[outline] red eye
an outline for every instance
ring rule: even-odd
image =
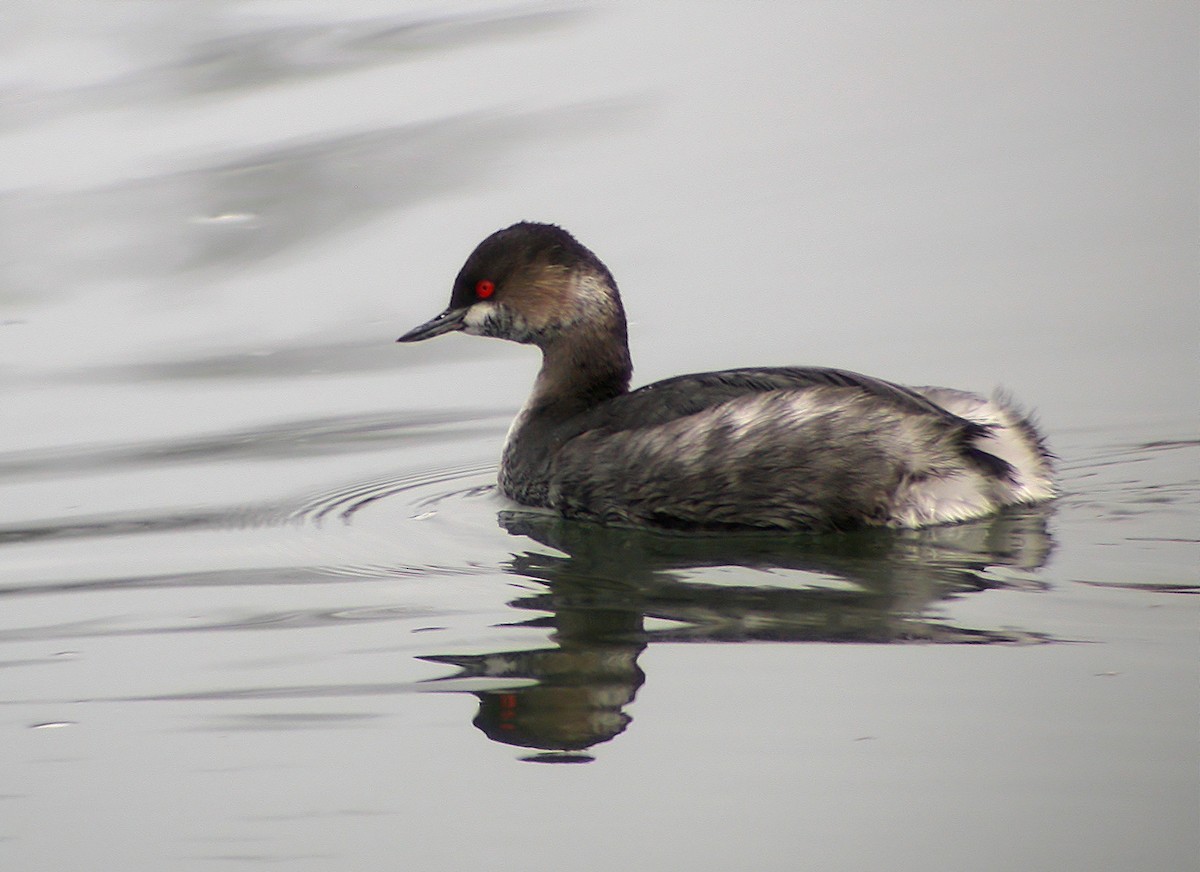
[[[482,299],[486,299],[492,296],[495,290],[494,282],[484,279],[477,282],[475,290],[478,298]]]

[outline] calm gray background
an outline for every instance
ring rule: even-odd
[[[1184,869],[1197,855],[1197,425],[1199,421],[1200,15],[1193,3],[1097,2],[487,3],[14,0],[0,12],[0,762],[0,865],[11,868],[535,869]],[[747,365],[824,364],[909,383],[1009,390],[1037,412],[1062,460],[1065,498],[1021,529],[976,528],[926,535],[851,566],[836,546],[781,560],[690,554],[676,564],[629,558],[641,541],[583,531],[574,546],[504,525],[505,504],[489,488],[504,431],[538,367],[532,349],[456,335],[411,348],[392,340],[443,308],[460,262],[485,234],[522,218],[563,224],[611,267],[626,299],[637,384],[683,372]],[[547,672],[485,678],[460,660],[551,650],[576,667],[595,652],[563,629],[574,605],[594,599],[640,628],[623,672],[575,689],[621,728],[569,766],[549,766],[471,726],[482,705],[555,685]],[[629,596],[655,609],[621,612]]]

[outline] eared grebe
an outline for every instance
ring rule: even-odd
[[[558,226],[522,222],[490,235],[472,252],[456,278],[447,310],[397,340],[408,343],[455,331],[538,345],[544,358],[531,395],[511,426],[498,472],[501,492],[521,504],[552,508],[567,517],[681,529],[839,530],[865,526],[918,527],[978,518],[1009,505],[1039,502],[1055,495],[1050,456],[1032,422],[1000,395],[991,400],[949,388],[911,388],[842,370],[822,368],[750,368],[680,376],[628,391],[632,371],[623,307],[612,274],[594,254]]]

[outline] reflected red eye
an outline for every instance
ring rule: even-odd
[[[481,299],[486,299],[492,296],[495,290],[494,282],[484,279],[477,282],[475,290],[477,297]]]

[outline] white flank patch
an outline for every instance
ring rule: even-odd
[[[984,516],[998,508],[997,504],[987,496],[988,487],[982,476],[974,473],[962,473],[938,478],[927,478],[902,488],[897,494],[896,504],[893,511],[893,523],[901,526],[920,527],[933,524],[952,523]]]
[[[1036,502],[1052,498],[1056,493],[1049,466],[1024,428],[1020,426],[1019,415],[1005,404],[1002,397],[995,397],[990,400],[971,393],[946,388],[922,387],[915,390],[954,414],[963,418],[993,427],[988,435],[976,441],[977,447],[1007,462],[1015,471],[1015,480],[1002,486],[1007,496],[1006,502]]]

